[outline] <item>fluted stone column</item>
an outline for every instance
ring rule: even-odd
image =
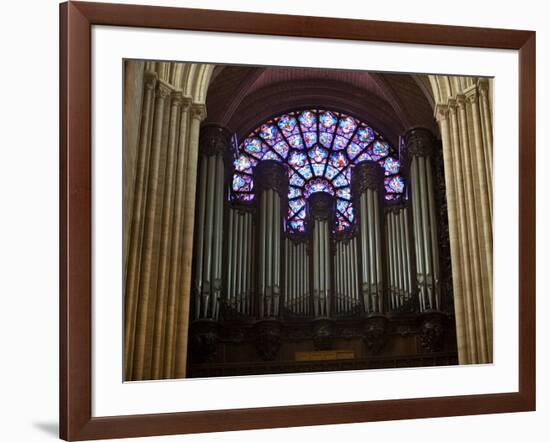
[[[224,162],[224,156],[230,152],[231,144],[231,133],[226,129],[217,125],[207,125],[201,129],[199,149],[199,171],[197,195],[197,211],[195,232],[193,294],[194,298],[194,319],[217,319],[221,300],[222,286],[222,257],[225,171]]]
[[[453,285],[459,359],[460,363],[484,363],[492,361],[492,223],[491,208],[492,194],[491,190],[492,174],[491,158],[492,144],[492,131],[489,106],[483,104],[484,96],[479,93],[478,85],[474,84],[467,89],[464,94],[459,94],[454,98],[449,98],[446,104],[439,104],[436,109],[436,116],[441,129],[444,154],[451,254],[453,271]]]
[[[254,172],[259,215],[258,230],[258,290],[258,318],[271,318],[279,316],[281,288],[281,253],[282,243],[281,238],[282,226],[287,205],[288,185],[288,177],[284,166],[277,162],[269,160],[256,165]]]
[[[380,206],[381,202],[384,176],[384,169],[376,162],[361,162],[354,167],[352,174],[352,189],[359,226],[359,236],[361,259],[361,291],[364,302],[365,311],[370,314],[383,313],[383,276],[381,224]]]
[[[193,240],[197,173],[199,136],[201,123],[206,116],[206,105],[198,103],[192,103],[189,113],[188,148],[187,167],[183,223],[183,232],[182,245],[183,251],[182,266],[178,273],[181,277],[181,290],[176,300],[177,305],[176,326],[176,338],[174,354],[175,362],[172,377],[178,378],[185,377],[187,356],[187,342],[189,323],[189,317]]]
[[[433,179],[433,171],[431,163],[431,157],[435,141],[432,134],[427,129],[413,129],[405,134],[406,148],[410,164],[410,186],[411,190],[416,261],[418,291],[420,311],[440,310],[441,304],[438,238]]]
[[[309,218],[308,223],[312,227],[313,283],[313,313],[316,318],[326,318],[331,316],[332,306],[332,256],[330,244],[331,238],[331,228],[334,215],[334,200],[333,196],[327,193],[314,193],[308,197],[307,205]]]

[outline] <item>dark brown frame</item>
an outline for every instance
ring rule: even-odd
[[[535,236],[535,32],[524,31],[298,16],[144,6],[70,2],[60,5],[60,437],[66,440],[79,440],[315,425],[507,412],[534,411],[536,404],[535,379]],[[91,342],[91,197],[91,25],[106,25],[339,39],[509,49],[519,51],[519,274],[519,392],[428,398],[323,404],[106,417],[92,417]]]

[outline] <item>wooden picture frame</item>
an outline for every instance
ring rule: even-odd
[[[523,31],[328,18],[96,3],[69,2],[60,5],[60,438],[67,440],[83,440],[284,427],[526,411],[535,411],[535,260],[536,250],[535,235],[535,32]],[[519,288],[519,391],[506,393],[340,403],[105,417],[92,417],[92,256],[91,31],[92,25],[120,26],[319,38],[519,50]]]

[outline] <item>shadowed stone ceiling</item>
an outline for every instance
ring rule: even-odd
[[[406,74],[384,74],[372,72],[328,69],[230,66],[218,66],[215,70],[207,94],[207,122],[221,124],[236,132],[239,138],[244,137],[261,122],[275,114],[299,108],[314,107],[325,107],[347,112],[369,123],[392,143],[396,145],[399,136],[412,127],[426,127],[438,136],[438,131],[430,98],[425,95],[425,90],[419,77]]]

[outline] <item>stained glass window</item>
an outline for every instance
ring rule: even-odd
[[[336,111],[319,109],[310,109],[301,111],[289,112],[271,119],[262,124],[242,141],[235,156],[231,198],[247,202],[254,200],[254,186],[252,169],[262,160],[275,160],[288,165],[289,181],[287,228],[292,232],[303,232],[305,228],[306,201],[309,195],[315,192],[328,192],[336,197],[336,231],[346,231],[356,222],[350,187],[352,170],[355,165],[362,161],[377,161],[384,169],[385,174],[384,185],[386,200],[398,200],[402,198],[405,187],[405,180],[400,174],[401,166],[398,153],[374,130],[366,124],[351,116]]]

